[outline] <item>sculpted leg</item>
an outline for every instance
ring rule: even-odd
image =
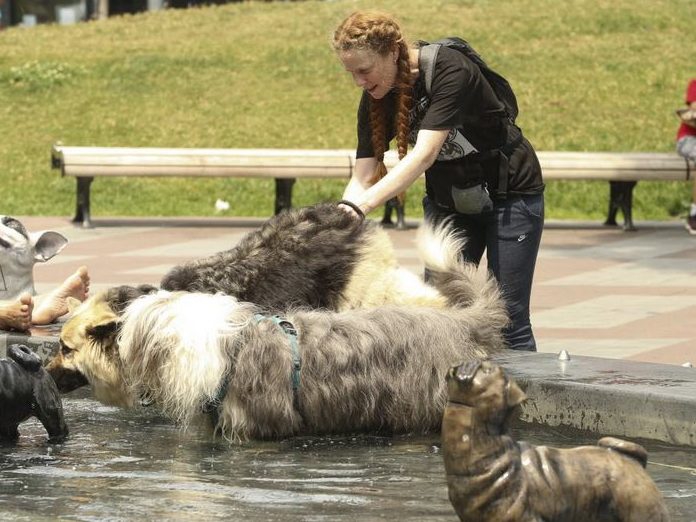
[[[68,312],[67,300],[69,296],[83,302],[86,298],[89,291],[90,278],[86,267],[82,266],[75,273],[70,276],[57,288],[47,295],[38,296],[36,300],[36,305],[32,317],[33,324],[41,325],[50,324]]]
[[[32,296],[28,293],[23,293],[18,299],[11,301],[0,301],[0,329],[24,331],[28,330],[31,324],[32,311],[34,306]]]

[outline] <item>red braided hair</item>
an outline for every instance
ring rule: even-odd
[[[398,50],[397,61],[397,71],[394,89],[396,93],[396,101],[395,122],[398,156],[400,160],[407,154],[409,130],[409,115],[413,102],[413,98],[410,77],[409,50],[397,21],[390,15],[376,11],[357,11],[346,18],[334,33],[333,46],[336,52],[352,50],[368,50],[383,56],[394,50]],[[384,99],[369,98],[369,118],[371,130],[371,140],[375,157],[379,163],[372,178],[373,184],[386,175],[387,171],[384,162],[384,154],[388,147],[386,134],[387,130],[387,108]],[[405,194],[402,193],[397,196],[402,204]]]

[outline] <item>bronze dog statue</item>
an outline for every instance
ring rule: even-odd
[[[69,431],[64,419],[61,397],[54,381],[42,367],[40,358],[27,347],[23,345],[11,345],[7,351],[8,359],[0,359],[0,441],[15,441],[19,438],[18,425],[32,416],[37,418],[43,425],[49,436],[49,442],[56,443],[63,442]]]
[[[442,423],[442,445],[450,499],[461,521],[516,522],[590,522],[595,521],[668,522],[669,517],[661,494],[646,471],[647,453],[640,445],[610,437],[601,438],[597,446],[585,446],[569,449],[560,449],[514,441],[507,433],[507,422],[526,397],[514,381],[509,380],[501,368],[489,361],[474,361],[452,368],[448,375],[448,401]]]

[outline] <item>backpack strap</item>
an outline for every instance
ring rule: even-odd
[[[420,47],[419,60],[419,66],[424,78],[426,93],[430,98],[432,89],[432,82],[434,74],[434,70],[437,57],[441,44],[428,44]]]
[[[494,155],[499,158],[499,163],[495,188],[497,196],[504,200],[507,196],[509,173],[509,159],[512,153],[522,141],[521,135],[516,139],[501,148],[482,153],[475,154],[480,160]],[[432,84],[434,73],[435,65],[438,53],[443,44],[439,43],[428,44],[421,41],[419,56],[419,67],[424,79],[424,83],[427,96],[430,97],[432,93]],[[479,55],[478,60],[486,67]],[[487,77],[481,73],[486,81],[489,81]],[[475,65],[482,67],[478,63],[474,61]],[[472,62],[472,58],[465,54]],[[508,116],[508,121],[513,122]],[[462,42],[467,46],[466,42]]]

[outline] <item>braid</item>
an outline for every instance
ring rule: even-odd
[[[387,174],[387,170],[384,161],[384,155],[387,149],[386,128],[386,111],[384,99],[378,100],[369,98],[369,116],[371,131],[371,141],[373,148],[374,155],[378,163],[370,183],[374,184]]]
[[[410,130],[410,112],[413,105],[413,96],[410,81],[410,69],[408,47],[403,43],[399,45],[398,67],[396,83],[397,93],[396,118],[396,136],[399,159],[402,159],[406,155]]]
[[[398,65],[396,82],[397,94],[396,117],[396,138],[398,154],[399,159],[402,159],[407,153],[410,128],[410,112],[413,105],[413,99],[412,90],[410,82],[410,66],[409,61],[408,48],[403,41],[399,45]],[[397,197],[400,203],[403,204],[405,199],[405,193],[400,193]]]
[[[370,50],[383,56],[398,47],[396,90],[396,137],[399,160],[407,154],[409,130],[409,113],[413,103],[412,91],[410,81],[410,69],[408,48],[397,21],[390,15],[374,11],[359,11],[350,15],[335,31],[333,39],[333,47],[336,52],[354,50]],[[384,154],[388,148],[387,139],[387,108],[384,98],[379,100],[369,98],[369,119],[371,130],[371,141],[375,158],[379,161],[372,179],[373,184],[386,175],[387,170],[384,164]],[[399,194],[398,199],[403,202],[404,194]]]

